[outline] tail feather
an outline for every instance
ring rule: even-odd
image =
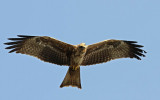
[[[80,68],[76,69],[78,70],[74,70],[71,68],[69,68],[63,81],[60,86],[61,88],[64,87],[68,86],[77,87],[81,89],[81,85],[80,74]]]

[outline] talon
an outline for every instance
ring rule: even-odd
[[[73,70],[75,70],[75,67],[73,65]]]
[[[76,70],[80,67],[75,66],[74,67],[73,65],[72,70]]]
[[[75,70],[79,69],[77,68],[79,67],[75,67]]]

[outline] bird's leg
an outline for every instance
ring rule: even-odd
[[[76,70],[80,67],[78,66],[73,66],[72,69],[74,70]]]

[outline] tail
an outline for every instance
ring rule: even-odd
[[[69,68],[65,77],[63,81],[60,86],[61,88],[67,86],[77,87],[81,89],[81,85],[80,74],[80,68],[76,69],[78,70],[73,70],[73,69],[69,67]]]

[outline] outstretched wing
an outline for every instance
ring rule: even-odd
[[[142,53],[147,53],[143,50],[139,48],[143,47],[144,46],[140,45],[135,44],[138,42],[132,41],[115,40],[106,40],[95,44],[93,44],[88,46],[86,54],[83,61],[81,65],[91,65],[105,62],[116,59],[121,58],[135,58],[139,60],[141,60],[140,56],[144,57],[146,56]]]
[[[6,48],[7,49],[13,49],[8,53],[17,52],[15,53],[20,53],[30,55],[38,58],[46,62],[48,62],[60,65],[69,65],[70,61],[70,58],[69,60],[72,51],[74,48],[74,46],[60,41],[53,38],[52,38],[45,36],[30,36],[18,35],[19,38],[8,38],[14,42],[3,43],[7,45],[12,45]]]

